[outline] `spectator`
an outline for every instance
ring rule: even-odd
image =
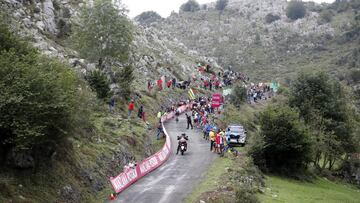
[[[191,116],[186,113],[185,116],[186,114],[187,122],[187,128],[188,130],[191,125],[191,129],[193,129],[192,120],[191,121]]]
[[[111,193],[108,199],[110,200],[108,201],[112,201],[116,199],[116,193]]]
[[[161,133],[163,133],[162,123],[161,120],[160,120],[157,125],[157,140],[161,139],[160,138]]]
[[[215,137],[215,152],[220,154],[220,140],[221,138],[220,133],[217,133]]]
[[[138,118],[140,118],[140,120],[143,116],[143,106],[141,105],[138,111],[138,115],[137,113]]]
[[[162,114],[161,109],[157,114],[157,117],[160,121]]]
[[[170,88],[172,83],[172,81],[170,79],[169,82],[168,80],[166,84],[168,88]]]
[[[163,83],[162,79],[158,79],[160,80],[157,80],[157,85],[160,91],[162,90],[162,81]]]
[[[209,134],[210,142],[210,151],[213,151],[215,140],[215,135],[214,128],[212,128]]]
[[[152,84],[150,80],[148,80],[147,87],[149,92],[150,92],[152,88]]]
[[[172,81],[172,87],[175,88],[176,86],[176,78],[173,78]]]
[[[134,110],[134,102],[132,99],[131,101],[128,105],[128,119],[130,119],[132,111]]]
[[[115,101],[113,97],[112,97],[109,102],[109,111],[111,114],[115,105]]]

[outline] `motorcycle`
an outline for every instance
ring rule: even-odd
[[[186,148],[186,144],[187,143],[184,142],[180,143],[180,147],[181,155],[184,155],[184,152],[188,149]]]
[[[187,144],[188,136],[184,136],[183,138],[186,140],[180,141],[182,137],[179,136],[178,136],[177,140],[179,140],[178,152],[180,149],[181,155],[184,155],[184,152],[187,151]]]

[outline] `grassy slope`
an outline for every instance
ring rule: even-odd
[[[186,203],[190,203],[197,202],[197,200],[201,194],[210,191],[215,190],[219,184],[220,178],[226,172],[225,168],[233,166],[233,161],[235,160],[228,158],[217,158],[213,164],[209,167],[203,179],[199,184],[195,186],[190,195],[186,198],[184,202]]]
[[[332,182],[326,179],[318,178],[311,183],[298,181],[275,176],[266,176],[265,183],[265,187],[271,190],[266,189],[265,194],[258,195],[262,203],[263,202],[289,202],[293,203],[302,202],[328,202],[330,203],[347,202],[351,203],[360,202],[360,191],[352,186],[339,183]],[[226,191],[219,189],[223,186],[237,187],[237,183],[230,181],[235,178],[234,174],[228,173],[227,168],[236,168],[240,170],[241,176],[248,176],[246,163],[247,157],[245,154],[247,150],[247,147],[241,149],[244,159],[235,159],[230,156],[223,158],[219,158],[213,163],[204,176],[203,180],[199,184],[194,187],[193,192],[183,201],[186,203],[192,203],[199,202],[199,200],[204,200],[208,203],[210,197],[210,202],[230,202],[234,201],[232,192]],[[252,137],[251,135],[256,132],[258,126],[256,122],[256,114],[265,107],[261,105],[256,106],[244,105],[239,112],[232,106],[228,104],[225,118],[221,121],[225,123],[234,122],[239,122],[244,124],[249,131],[249,142],[251,142]],[[277,195],[277,198],[273,198],[273,195]],[[228,182],[232,182],[230,186]]]
[[[59,200],[59,191],[65,186],[71,186],[75,191],[74,195],[80,197],[77,202],[101,202],[113,191],[108,179],[110,176],[114,176],[121,172],[127,159],[133,157],[139,161],[160,149],[163,145],[163,141],[156,141],[154,130],[147,130],[144,123],[135,117],[137,112],[133,112],[131,121],[124,119],[126,112],[126,104],[116,103],[116,111],[113,115],[108,113],[107,106],[95,101],[96,110],[91,113],[89,126],[79,126],[73,134],[59,150],[49,163],[46,163],[47,167],[42,167],[35,171],[23,171],[11,169],[0,169],[0,202],[7,202],[11,200],[14,202],[55,202]],[[165,89],[162,93],[142,94],[142,98],[136,101],[136,111],[141,103],[144,107],[147,121],[154,126],[156,121],[156,113],[159,109],[161,104],[165,104],[169,103],[171,98],[179,98],[183,92],[178,90],[174,91]]]
[[[348,185],[344,185],[339,183],[332,182],[326,179],[322,178],[318,178],[311,183],[307,182],[302,182],[294,180],[272,176],[266,176],[266,187],[268,188],[265,193],[259,196],[262,202],[286,202],[299,203],[304,202],[308,203],[312,202],[337,203],[341,202],[354,203],[360,202],[360,190]]]
[[[244,161],[241,157],[239,158],[234,158],[230,153],[224,156],[226,157],[217,158],[215,162],[210,166],[203,178],[199,184],[195,186],[192,192],[183,202],[190,203],[198,202],[201,198],[207,202],[206,198],[210,196],[217,196],[210,193],[217,191],[221,186],[228,186],[232,188],[236,187],[233,183],[229,183],[232,175],[228,172],[227,168],[242,168]],[[251,134],[255,132],[256,128],[252,123],[255,115],[264,106],[253,106],[244,104],[239,112],[236,108],[231,105],[227,105],[225,111],[224,118],[216,122],[220,124],[220,125],[224,125],[232,123],[241,123],[248,129],[248,134],[251,138]],[[246,147],[242,148],[238,147],[238,151],[243,155],[246,151]],[[223,195],[220,192],[219,195]]]

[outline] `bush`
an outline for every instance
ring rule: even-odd
[[[270,13],[266,15],[265,20],[267,24],[271,24],[271,23],[281,19],[281,17],[277,15],[275,15],[271,13]]]
[[[139,22],[141,25],[146,26],[150,25],[155,22],[161,21],[163,18],[157,13],[153,11],[147,11],[142,13],[136,17],[135,16],[135,20]]]
[[[320,22],[320,24],[332,22],[331,21],[334,14],[329,10],[324,10],[326,11],[322,11],[320,14],[319,24]]]
[[[352,80],[356,83],[360,82],[360,70],[352,70],[350,76]]]
[[[295,0],[291,0],[293,1],[289,2],[287,7],[286,12],[287,17],[293,20],[296,20],[304,17],[306,13],[306,9],[302,1]]]
[[[235,86],[233,89],[232,94],[230,96],[230,101],[234,106],[238,107],[247,100],[247,91],[245,87],[239,86]]]
[[[180,10],[184,12],[195,12],[200,10],[200,6],[198,2],[195,0],[189,0],[189,1],[181,5]]]
[[[90,72],[90,73],[86,78],[92,90],[96,92],[99,99],[107,99],[110,95],[110,83],[105,73],[99,70],[94,70]]]
[[[116,73],[115,76],[116,77],[115,79],[120,88],[120,92],[121,96],[127,100],[130,99],[131,91],[131,87],[132,83],[135,78],[133,72],[133,67],[129,65],[124,67],[123,67],[120,72]]]
[[[50,151],[54,149],[64,137],[66,137],[73,127],[74,115],[79,105],[77,96],[78,94],[78,82],[75,75],[71,69],[60,63],[50,59],[41,56],[25,42],[16,37],[10,33],[5,25],[0,25],[0,43],[0,55],[0,143],[1,153],[6,153],[10,150],[45,150]]]
[[[215,7],[217,11],[218,10],[222,12],[224,9],[225,9],[228,4],[228,0],[217,0],[216,3]]]
[[[257,197],[255,192],[250,189],[248,189],[250,188],[245,186],[241,186],[236,190],[235,199],[236,197],[235,203],[260,203],[259,199]]]
[[[272,172],[279,173],[285,175],[292,175],[303,172],[307,165],[311,160],[311,143],[308,131],[306,129],[304,124],[299,120],[299,114],[288,106],[270,106],[260,114],[260,120],[261,130],[260,135],[263,142],[254,146],[257,146],[251,150],[255,163],[261,163],[264,159],[265,166],[260,166],[261,168],[265,168]]]

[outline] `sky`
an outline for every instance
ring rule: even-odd
[[[129,9],[130,10],[129,15],[132,18],[136,16],[145,11],[155,11],[161,15],[163,17],[168,17],[171,13],[173,11],[178,12],[180,6],[184,3],[188,1],[189,0],[122,0],[123,4],[125,4],[128,10]],[[207,3],[214,2],[217,0],[197,0],[198,3],[202,4]],[[311,0],[318,3],[325,2],[330,3],[334,2],[334,0]],[[309,0],[304,0],[307,1]]]

